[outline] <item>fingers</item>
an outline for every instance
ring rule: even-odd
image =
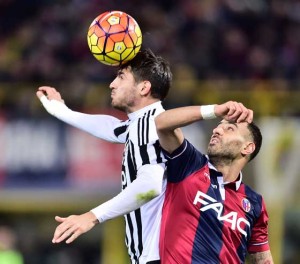
[[[70,243],[74,241],[79,235],[77,234],[78,235],[75,234],[77,229],[76,223],[73,220],[75,216],[70,216],[67,218],[56,216],[55,219],[57,222],[62,223],[56,228],[52,241],[52,243],[59,243],[65,240],[66,240],[66,243]]]
[[[55,216],[55,219],[56,221],[61,223],[65,221],[67,219],[59,216]]]
[[[80,234],[77,236],[76,232],[72,234],[66,241],[67,244],[72,243]]]
[[[39,87],[37,92],[36,93],[37,97],[40,98],[45,95],[49,100],[54,100],[63,101],[60,94],[55,88],[48,86],[42,86],[40,87]]]
[[[57,227],[54,233],[53,240],[52,238],[52,243],[59,243],[65,240],[67,242],[65,243],[70,243],[74,241],[76,239],[82,234],[88,231],[96,225],[98,221],[96,217],[93,213],[89,212],[86,213],[81,215],[72,215],[66,218],[57,216],[55,218],[56,221],[60,223]]]
[[[252,110],[247,108],[241,103],[233,101],[231,101],[227,103],[227,107],[228,111],[224,118],[229,121],[238,122],[236,123],[245,122],[251,123],[253,120],[253,112]]]
[[[52,243],[59,243],[65,240],[66,240],[67,245],[68,244],[74,241],[81,233],[77,231],[76,232],[76,227],[73,226],[68,229],[65,230],[61,232],[61,231],[56,235],[58,236],[57,238],[53,238]]]
[[[39,99],[43,96],[46,95],[41,91],[37,91],[36,94]]]
[[[237,119],[237,123],[244,122],[246,122],[251,123],[253,120],[253,111],[250,109],[245,108],[242,112],[240,116]]]

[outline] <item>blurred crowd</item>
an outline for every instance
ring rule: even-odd
[[[116,68],[99,63],[90,52],[87,43],[87,31],[92,21],[101,13],[108,10],[120,10],[128,13],[136,19],[143,32],[143,48],[149,48],[166,58],[170,62],[174,76],[174,92],[169,95],[166,108],[181,105],[203,103],[203,90],[221,92],[227,90],[258,91],[258,94],[244,95],[250,107],[267,106],[267,110],[254,109],[259,113],[277,113],[281,108],[283,113],[298,113],[270,100],[270,90],[285,91],[284,99],[280,93],[272,96],[280,102],[288,101],[291,109],[299,106],[295,97],[299,97],[300,41],[300,0],[253,0],[249,1],[231,0],[135,0],[128,1],[116,0],[29,0],[25,1],[9,0],[0,0],[0,108],[7,114],[18,116],[32,116],[40,113],[34,93],[38,86],[47,85],[56,87],[63,95],[69,106],[74,109],[105,107],[109,106],[108,85],[115,75]],[[262,80],[277,80],[274,82],[261,84]],[[210,82],[207,87],[203,87],[203,82]],[[289,96],[290,91],[296,92],[296,95]],[[215,94],[213,98],[214,103],[219,96]],[[264,98],[261,103],[254,102],[258,99]],[[246,79],[248,83],[239,83]],[[263,98],[260,94],[265,91]]]
[[[212,79],[225,78],[238,79],[285,78],[291,80],[298,80],[300,65],[300,52],[300,0],[253,0],[249,1],[229,0],[141,0],[124,1],[94,0],[89,1],[79,0],[29,0],[25,1],[9,0],[1,0],[0,5],[0,81],[13,81],[44,82],[67,81],[80,78],[85,80],[100,81],[110,80],[114,72],[112,67],[101,67],[88,50],[86,39],[87,29],[94,18],[101,13],[108,10],[121,10],[129,13],[137,20],[141,27],[144,38],[143,47],[150,47],[158,53],[164,56],[175,66],[185,64],[199,79]]]

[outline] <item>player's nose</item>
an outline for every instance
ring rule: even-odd
[[[110,83],[109,88],[112,89],[116,88],[116,82],[117,78],[116,78]]]
[[[109,86],[110,90],[111,89],[115,88],[114,83],[114,81],[112,81]]]
[[[218,126],[217,127],[213,129],[213,136],[214,134],[221,135],[222,135],[224,131],[223,127],[220,125]]]

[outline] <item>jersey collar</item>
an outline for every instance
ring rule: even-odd
[[[131,120],[133,120],[141,116],[146,112],[149,110],[159,108],[163,109],[162,104],[162,102],[160,101],[153,103],[145,107],[134,112],[128,114],[128,118]]]
[[[223,185],[227,185],[228,187],[234,185],[236,192],[240,188],[242,181],[242,172],[240,172],[237,180],[232,182],[225,182],[223,181],[223,177],[219,177],[218,175],[218,182]],[[211,169],[219,173],[215,167],[209,162],[209,159],[207,155],[206,156],[207,160],[208,158],[208,165],[209,169]]]

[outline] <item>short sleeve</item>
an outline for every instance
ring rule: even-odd
[[[253,227],[251,237],[248,246],[248,252],[250,253],[254,253],[266,251],[270,249],[268,239],[268,216],[263,198],[261,196],[262,202],[261,212],[256,222]]]

